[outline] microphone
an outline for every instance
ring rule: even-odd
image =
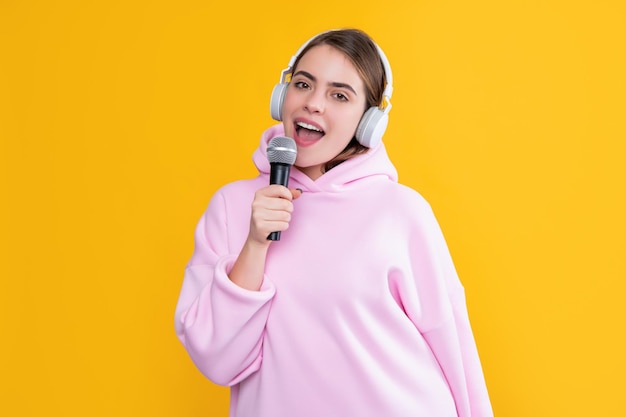
[[[271,167],[270,174],[270,185],[279,184],[287,187],[288,185],[290,170],[296,159],[297,153],[297,147],[295,141],[291,138],[284,136],[278,136],[271,139],[268,143],[267,152],[268,159]],[[268,240],[276,241],[280,240],[280,231],[269,233]]]

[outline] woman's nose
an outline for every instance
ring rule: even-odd
[[[308,97],[305,103],[305,108],[309,111],[313,113],[323,113],[325,107],[325,103],[324,96],[323,92],[313,91]]]

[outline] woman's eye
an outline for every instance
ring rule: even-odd
[[[338,100],[343,101],[348,101],[348,97],[341,93],[335,93],[335,96]]]
[[[294,86],[299,89],[305,89],[309,88],[309,84],[303,81],[296,81],[295,83],[294,81]]]

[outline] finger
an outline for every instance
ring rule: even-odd
[[[275,185],[271,185],[264,190],[268,191],[266,195],[273,197],[279,197],[285,199],[290,200],[293,198],[290,189],[282,185],[274,184]]]
[[[296,189],[289,189],[290,193],[291,191],[292,199],[296,199],[300,197],[303,193],[303,190],[299,188],[294,188]]]

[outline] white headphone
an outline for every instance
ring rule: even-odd
[[[375,43],[376,47],[384,68],[386,79],[386,85],[383,94],[383,103],[384,107],[382,109],[376,106],[370,107],[363,115],[357,128],[355,136],[359,143],[370,148],[375,146],[380,142],[388,124],[388,114],[392,106],[390,101],[393,89],[391,68],[386,56],[380,47]],[[278,121],[282,121],[282,109],[288,86],[287,75],[291,74],[295,62],[298,57],[310,42],[319,36],[319,33],[301,46],[296,53],[290,60],[287,68],[282,71],[280,82],[273,88],[270,104],[270,112],[273,119]]]

